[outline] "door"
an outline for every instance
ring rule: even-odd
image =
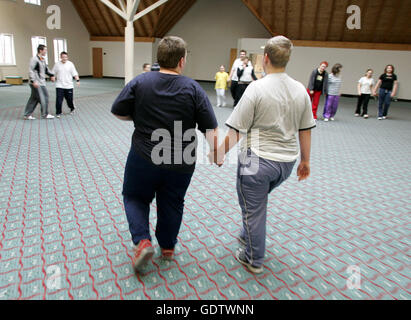
[[[235,49],[231,49],[230,52],[230,67],[228,71],[227,71],[229,74],[234,63],[237,58],[237,53],[238,53],[237,51],[239,50]]]
[[[101,48],[92,48],[93,52],[93,77],[96,78],[103,78],[103,49]]]

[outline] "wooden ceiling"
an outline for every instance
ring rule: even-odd
[[[99,0],[71,0],[74,6],[89,32],[91,37],[124,37],[126,21],[110,9]],[[196,0],[169,0],[166,4],[162,5],[140,19],[134,22],[135,32],[135,37],[150,38],[163,38],[167,33],[182,17],[192,6]],[[141,11],[158,1],[156,0],[141,0],[137,12]],[[118,1],[114,0],[109,1],[118,7]]]
[[[349,42],[411,44],[411,0],[238,0],[240,6],[242,1],[272,35],[284,35],[293,40],[299,40],[329,42]],[[124,37],[125,21],[99,0],[71,0],[89,32],[92,37]],[[135,22],[135,36],[143,38],[163,38],[192,6],[198,0],[169,0],[169,1]],[[361,9],[361,30],[349,30],[345,24],[349,16],[346,12],[349,5],[358,5]],[[141,0],[138,12],[155,3],[158,0]],[[118,0],[110,0],[114,5],[118,6]]]
[[[293,40],[328,41],[355,42],[380,43],[390,43],[411,44],[411,0],[405,0],[242,0],[243,2],[273,36],[281,34],[286,36]],[[346,9],[351,5],[358,5],[361,9],[361,30],[349,30],[345,24],[349,16]]]

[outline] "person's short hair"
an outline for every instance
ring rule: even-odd
[[[370,71],[374,71],[372,70],[374,69],[368,68],[366,72],[366,74]]]
[[[392,71],[394,74],[395,70],[395,67],[391,64],[389,64],[385,67],[384,72],[387,73],[387,71],[388,67],[392,67]]]
[[[174,36],[167,36],[160,41],[158,48],[157,56],[158,62],[161,68],[173,69],[177,67],[180,60],[186,56],[187,50],[187,45],[185,41],[181,38]]]
[[[341,72],[341,68],[344,67],[339,63],[335,64],[332,68],[332,74],[335,75],[339,74]]]
[[[277,68],[282,68],[286,67],[289,61],[292,52],[293,46],[292,42],[287,38],[283,36],[277,36],[270,39],[267,43],[265,47],[264,52],[268,57],[272,65]]]
[[[243,53],[247,54],[247,51],[245,50],[240,50],[240,54]]]
[[[39,53],[44,50],[47,46],[41,44],[41,46],[40,44],[37,48],[37,53]]]
[[[143,65],[143,69],[144,69],[148,66],[150,66],[150,63],[144,63]]]
[[[68,55],[68,53],[64,51],[60,53],[60,56],[65,55],[69,56]]]
[[[322,61],[320,64],[321,67],[322,64],[326,65],[327,68],[329,66],[329,63],[326,61]]]

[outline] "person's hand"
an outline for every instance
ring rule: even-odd
[[[395,96],[392,92],[391,94],[391,98],[394,98]]]
[[[53,76],[50,78],[52,82],[56,82],[54,81],[56,80],[54,76]]]
[[[33,83],[33,87],[37,89],[40,87],[38,83],[39,82],[34,81]]]
[[[312,96],[314,93],[314,91],[311,90],[310,93]]]
[[[302,181],[307,179],[310,175],[310,164],[307,162],[301,162],[299,166],[298,167],[297,172],[297,176],[299,177],[298,181]]]
[[[375,91],[373,91],[372,95],[373,93],[373,96],[378,96],[377,92]]]
[[[210,163],[214,163],[220,167],[224,164],[225,159],[225,155],[221,152],[218,152],[218,150],[214,150],[216,151],[211,151],[208,156]]]

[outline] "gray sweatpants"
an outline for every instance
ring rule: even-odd
[[[264,260],[266,241],[266,224],[268,196],[273,189],[281,185],[291,175],[295,162],[276,162],[260,158],[249,150],[240,154],[237,176],[237,190],[240,206],[242,211],[243,225],[240,236],[246,242],[246,256],[249,263],[256,267],[262,267]],[[246,165],[245,155],[251,164]]]
[[[36,108],[38,103],[40,103],[41,107],[41,113],[43,117],[48,115],[49,94],[46,86],[40,86],[39,88],[35,88],[31,83],[30,85],[31,91],[31,95],[27,104],[25,108],[24,115],[25,117],[29,116],[34,112]]]

